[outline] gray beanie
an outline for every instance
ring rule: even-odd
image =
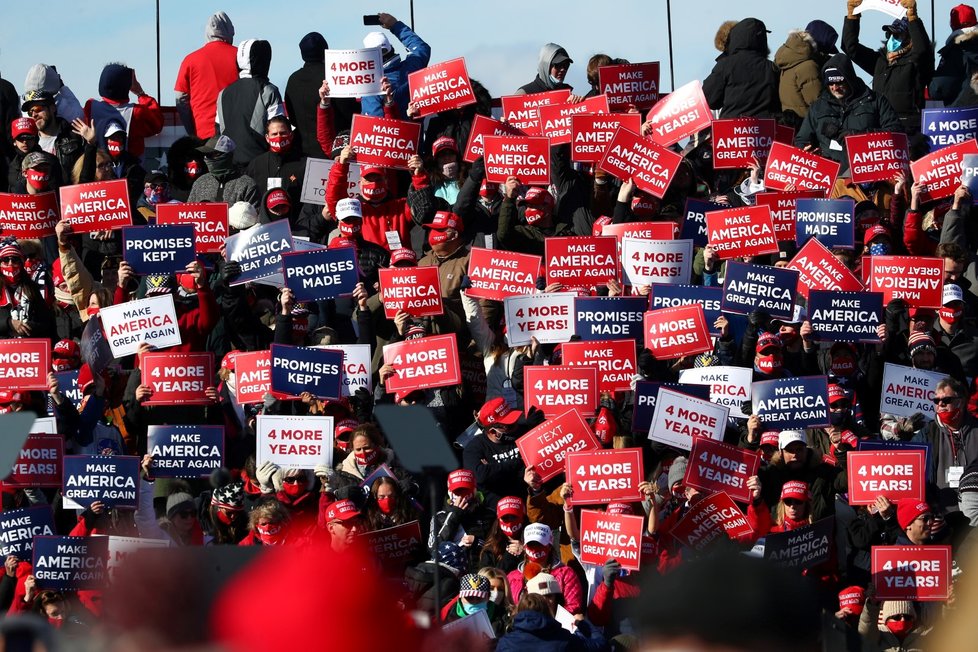
[[[676,483],[682,483],[687,469],[687,458],[683,457],[677,457],[673,462],[669,469],[668,476],[668,484],[670,491]]]
[[[172,518],[175,513],[185,509],[194,509],[194,501],[193,496],[185,492],[179,492],[171,495],[167,498],[166,507],[166,515],[168,519]]]
[[[209,17],[205,30],[205,36],[209,41],[220,40],[231,43],[235,34],[234,27],[230,19],[225,12],[221,11]]]

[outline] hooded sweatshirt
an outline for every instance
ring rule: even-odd
[[[765,24],[757,18],[745,18],[736,24],[731,30],[725,56],[719,57],[711,73],[703,82],[703,92],[711,109],[721,110],[721,118],[752,117],[767,117],[781,111],[781,102],[778,94],[779,74],[775,65],[767,58],[770,54],[767,41],[767,32]]]
[[[518,89],[517,94],[530,94],[565,89],[572,90],[572,86],[561,82],[554,82],[550,77],[550,72],[554,58],[559,54],[569,56],[566,50],[561,46],[554,43],[546,43],[539,53],[536,78],[531,82],[522,86]]]
[[[84,107],[85,121],[95,121],[96,135],[100,148],[106,149],[105,136],[106,129],[110,123],[115,122],[125,125],[127,134],[127,150],[139,160],[145,150],[145,138],[157,135],[163,130],[163,116],[161,108],[155,99],[146,94],[139,96],[136,103],[129,102],[129,94],[135,72],[123,64],[112,63],[104,67],[99,80],[99,92],[101,99],[89,99]]]
[[[792,30],[784,44],[778,49],[774,60],[780,71],[779,94],[783,111],[791,110],[802,118],[806,116],[810,105],[818,98],[822,89],[821,71],[814,59],[816,46],[812,37],[806,32],[799,30]]]
[[[28,70],[23,89],[25,94],[35,90],[43,90],[55,96],[57,115],[70,123],[76,119],[81,119],[84,114],[81,104],[70,88],[63,84],[60,76],[53,67],[45,64],[36,64]]]

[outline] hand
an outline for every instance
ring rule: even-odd
[[[95,133],[94,120],[88,123],[78,117],[71,122],[73,132],[83,138],[87,143],[92,144],[95,142]]]
[[[11,577],[15,577],[16,573],[16,569],[21,561],[16,556],[12,555],[8,555],[5,560],[5,571],[7,576]]]
[[[381,384],[385,383],[388,378],[397,374],[396,369],[392,365],[388,364],[384,364],[378,371]]]
[[[518,557],[522,555],[524,550],[522,543],[518,541],[513,539],[509,539],[509,542],[506,547],[506,551],[511,555],[515,557]]]
[[[532,491],[539,491],[542,485],[542,480],[540,475],[538,474],[533,466],[527,466],[524,472],[524,481]]]
[[[749,166],[751,182],[755,185],[759,184],[761,179],[761,166],[759,161],[754,155]]]
[[[282,310],[281,314],[287,316],[291,314],[291,312],[295,305],[295,301],[294,294],[290,288],[283,288],[279,296],[279,299]]]
[[[840,451],[856,450],[858,448],[859,440],[857,436],[850,430],[846,430],[841,433],[837,448]]]
[[[385,104],[392,104],[394,100],[394,88],[387,77],[385,75],[381,81],[381,90],[385,97]]]
[[[394,320],[395,325],[399,334],[404,336],[411,324],[411,315],[407,312],[403,310],[399,310],[396,314]]]
[[[640,285],[633,287],[633,295],[640,296],[648,296],[651,291],[651,285]]]
[[[412,119],[419,115],[421,111],[420,107],[417,102],[411,102],[408,103],[406,110],[407,117]]]
[[[729,196],[726,194],[718,194],[710,197],[709,200],[713,203],[726,206],[730,206]]]
[[[96,501],[92,503],[89,509],[95,514],[101,514],[107,511],[107,507],[102,501]]]
[[[193,277],[197,288],[203,287],[206,281],[207,273],[205,266],[198,261],[194,260],[186,265],[185,272]]]
[[[360,310],[363,311],[367,309],[367,300],[369,296],[363,282],[358,282],[352,293],[352,297],[357,303]]]
[[[135,393],[135,397],[137,402],[141,403],[146,401],[150,399],[153,393],[153,392],[150,386],[144,384],[140,384],[136,389]]]
[[[641,492],[645,500],[651,500],[652,496],[654,495],[655,489],[651,482],[647,481],[642,481],[638,486],[639,491]]]
[[[234,281],[241,273],[240,263],[237,261],[228,261],[222,266],[221,273],[222,279],[226,285]]]
[[[137,78],[135,70],[133,70],[132,79],[131,84],[130,91],[138,97],[146,94]]]
[[[560,488],[560,496],[565,504],[569,504],[573,496],[573,489],[571,484],[565,482]]]
[[[134,273],[129,263],[124,260],[121,260],[118,267],[118,278],[117,285],[121,288],[125,288],[132,277],[133,277]]]
[[[747,481],[747,487],[750,491],[751,501],[756,501],[760,498],[762,486],[758,476],[754,475],[749,477]]]
[[[707,245],[703,250],[703,255],[705,271],[712,273],[716,271],[718,260],[718,256],[715,249],[711,246]]]
[[[894,508],[893,504],[884,496],[880,495],[875,500],[873,504],[880,515],[885,518],[889,518],[893,516]]]
[[[256,469],[256,474],[262,493],[273,493],[281,483],[282,472],[279,466],[269,461],[265,461],[261,466]]]
[[[565,103],[568,104],[576,104],[582,102],[584,99],[584,97],[580,95],[572,94],[568,96],[568,97]]]
[[[509,176],[503,186],[502,191],[505,198],[513,200],[517,197],[518,191],[520,187],[520,183],[517,177],[513,176]]]
[[[386,29],[390,30],[394,25],[397,21],[397,19],[391,15],[386,13],[378,13],[378,17],[380,21],[381,26]]]
[[[320,105],[324,107],[328,106],[330,98],[329,99],[330,90],[328,82],[323,79],[322,84],[318,90],[320,101]]]
[[[915,181],[911,187],[911,196],[910,209],[915,210],[919,210],[920,200],[920,195],[923,191],[926,185],[920,181]]]
[[[881,342],[881,344],[885,344],[888,338],[888,331],[885,323],[881,323],[876,327],[876,332]]]
[[[143,478],[148,479],[152,477],[150,471],[151,471],[153,456],[146,454],[142,457],[140,465],[141,473]]]
[[[653,124],[651,120],[647,120],[642,123],[641,128],[641,135],[644,137],[648,137],[648,135],[652,133],[654,128]]]
[[[749,443],[757,443],[759,439],[759,431],[761,427],[761,422],[760,417],[756,414],[752,414],[747,421],[747,432],[748,430],[747,439]]]
[[[48,372],[47,376],[47,380],[48,392],[52,397],[56,396],[59,392],[59,386],[57,378],[53,372]]]
[[[303,404],[309,405],[316,401],[316,397],[309,392],[305,391],[300,394],[299,398]]]
[[[963,185],[957,188],[954,194],[952,208],[957,211],[964,205],[970,206],[972,202],[972,197],[967,187]]]
[[[449,495],[450,504],[464,511],[472,504],[472,494],[459,495],[451,492]]]
[[[621,571],[621,564],[617,561],[613,559],[608,559],[603,566],[603,582],[608,588],[612,588],[617,577]]]
[[[206,399],[214,403],[219,402],[220,398],[216,387],[210,386],[205,388],[204,394]]]
[[[838,619],[843,620],[847,617],[853,613],[849,607],[842,607],[839,611],[835,612],[835,617]]]
[[[713,327],[719,331],[721,339],[726,339],[729,335],[730,330],[729,327],[729,321],[725,316],[721,314],[714,322]]]
[[[614,280],[610,280],[605,284],[608,289],[608,296],[610,297],[621,296],[623,289],[620,283]]]
[[[31,332],[31,328],[28,323],[20,320],[12,319],[10,321],[11,326],[18,335],[25,336],[29,336]]]
[[[475,540],[474,535],[465,535],[459,542],[459,547],[470,547],[474,544]]]
[[[630,177],[622,183],[619,189],[617,201],[624,203],[628,203],[630,202],[635,189],[635,185],[633,179]]]
[[[811,340],[813,331],[811,324],[809,320],[805,320],[799,329],[799,334],[802,339],[807,342]]]
[[[413,176],[419,176],[423,174],[423,164],[422,159],[417,155],[413,155],[407,162],[407,166]]]
[[[26,593],[24,599],[25,602],[29,602],[33,599],[33,595],[36,589],[36,580],[33,574],[26,577],[24,585]]]
[[[70,246],[70,237],[72,234],[72,229],[71,225],[63,220],[61,220],[55,225],[55,229],[58,245],[62,247],[66,247]]]
[[[561,291],[564,287],[562,283],[555,282],[548,285],[544,288],[544,293],[552,293]]]
[[[90,232],[89,235],[92,239],[103,241],[111,240],[113,236],[113,232],[110,230],[99,230]]]
[[[337,159],[339,163],[343,164],[355,159],[355,153],[350,145],[345,145],[341,151]]]
[[[903,194],[905,188],[907,183],[908,177],[907,171],[902,171],[894,175],[893,179],[894,185],[894,195],[899,194]]]
[[[153,350],[154,346],[146,342],[141,342],[137,348],[136,354],[141,368],[142,364],[142,358],[144,354]]]

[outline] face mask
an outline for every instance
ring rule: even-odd
[[[144,197],[146,198],[147,202],[154,206],[160,203],[165,203],[169,202],[169,190],[165,187],[159,189],[152,187],[148,187],[144,189]]]
[[[525,216],[526,220],[529,225],[533,225],[541,221],[545,218],[546,214],[538,209],[534,208],[527,208],[525,211]]]
[[[265,545],[277,545],[282,543],[284,538],[281,524],[270,525],[265,526],[259,525],[255,526],[256,537]]]
[[[442,171],[442,175],[450,179],[454,179],[457,174],[458,170],[458,162],[451,162],[443,165],[441,171]]]
[[[440,231],[430,230],[428,236],[428,242],[430,246],[434,247],[442,244],[448,241],[448,234],[444,231]]]
[[[869,253],[871,256],[888,255],[890,252],[890,245],[886,243],[874,243],[869,246]]]
[[[936,417],[940,424],[946,427],[953,427],[954,424],[957,423],[961,414],[961,409],[958,407],[951,407],[948,411],[935,413]]]
[[[771,355],[766,356],[760,356],[757,363],[757,368],[761,373],[769,375],[781,369],[782,362],[779,356]]]
[[[0,263],[0,273],[5,281],[10,284],[14,283],[20,275],[23,268],[23,264],[19,262],[12,263]]]
[[[501,531],[508,536],[512,538],[523,529],[523,525],[522,521],[514,523],[507,523],[503,521],[499,521],[499,526]]]
[[[829,413],[830,421],[831,425],[836,427],[844,425],[849,419],[849,411],[847,410],[835,412],[830,410]]]
[[[904,620],[900,621],[894,620],[887,620],[885,624],[888,630],[895,636],[901,639],[907,636],[914,629],[914,622],[910,620]]]
[[[107,149],[110,155],[113,159],[117,158],[122,154],[123,148],[121,141],[115,140],[108,140],[106,143]]]
[[[480,198],[486,199],[491,202],[498,194],[498,185],[494,183],[490,184],[484,180],[480,188]]]
[[[342,236],[351,236],[360,233],[362,228],[362,222],[357,220],[349,221],[339,221],[338,227]]]
[[[494,589],[490,591],[490,596],[489,600],[497,605],[501,605],[504,597],[504,593],[503,593],[498,590]]]
[[[25,178],[30,187],[40,191],[48,189],[50,173],[30,168],[24,172]]]
[[[292,142],[292,138],[291,134],[286,134],[288,135],[269,137],[267,138],[270,151],[277,153],[287,152],[291,147]]]
[[[232,156],[228,154],[224,154],[216,158],[210,158],[206,159],[206,164],[209,172],[218,177],[229,174],[232,170]]]
[[[887,41],[886,46],[887,52],[894,52],[900,49],[903,44],[902,40],[898,39],[894,36],[890,35]]]
[[[831,370],[833,375],[845,377],[851,376],[855,371],[855,364],[851,359],[848,358],[844,359],[836,359],[831,362]]]
[[[938,312],[941,319],[942,320],[950,325],[953,325],[959,321],[963,313],[963,309],[954,310],[943,306]]]
[[[358,451],[354,452],[354,457],[357,463],[361,466],[370,466],[377,460],[380,454],[380,449],[373,449],[368,451]]]
[[[90,317],[94,317],[94,316],[99,314],[100,308],[98,307],[88,307],[86,310],[88,316]]]
[[[298,496],[303,493],[303,487],[301,482],[284,482],[283,485],[283,492],[288,496],[293,498]]]
[[[385,496],[383,497],[378,497],[376,500],[378,507],[383,514],[390,514],[393,510],[393,496]]]
[[[71,360],[65,359],[53,359],[52,364],[53,369],[56,373],[59,372],[68,371],[75,368],[74,364]]]
[[[371,201],[381,201],[386,196],[387,190],[385,185],[381,182],[375,182],[361,181],[361,193],[366,200]]]
[[[57,629],[61,628],[64,622],[64,618],[54,618],[48,617],[47,619],[49,624],[53,627]]]
[[[798,331],[793,329],[789,330],[780,331],[779,335],[784,345],[789,345],[793,343],[799,339],[799,335]]]
[[[350,451],[351,443],[350,439],[345,441],[338,438],[334,438],[334,443],[337,448],[342,451],[346,452]]]
[[[233,520],[233,515],[232,513],[222,509],[217,509],[216,514],[217,520],[221,523],[228,526],[232,524]]]
[[[183,166],[183,173],[192,181],[199,177],[201,172],[200,165],[195,161],[187,161],[187,164]]]
[[[461,606],[463,611],[466,615],[471,615],[481,611],[487,610],[488,606],[488,602],[484,602],[476,604],[472,604],[461,602]]]
[[[562,84],[563,82],[552,75],[548,75],[551,84],[556,85]]]
[[[541,549],[535,549],[525,548],[525,553],[527,557],[531,560],[536,562],[540,562],[548,558],[550,553],[550,549],[546,547]]]

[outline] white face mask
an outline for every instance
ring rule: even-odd
[[[489,600],[494,603],[501,605],[504,597],[504,594],[498,590],[494,589],[490,591],[490,596]]]

